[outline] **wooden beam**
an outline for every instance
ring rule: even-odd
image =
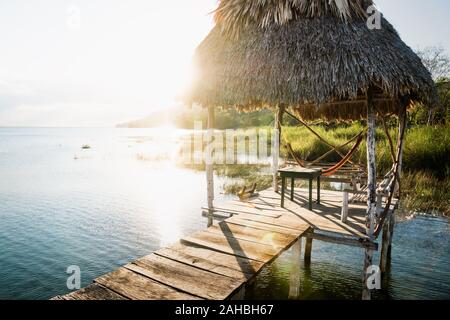
[[[367,194],[368,196],[368,207],[366,216],[366,220],[368,227],[366,231],[369,239],[373,240],[376,213],[377,209],[376,202],[376,140],[375,136],[376,126],[376,115],[375,104],[373,98],[373,89],[372,87],[367,90],[367,123],[368,127],[367,136],[367,160],[368,182]],[[371,300],[371,292],[367,285],[368,275],[367,270],[372,265],[373,255],[373,250],[369,249],[365,249],[363,275],[363,287],[362,300]]]
[[[214,107],[208,107],[207,135],[206,152],[205,163],[206,167],[207,189],[207,205],[210,211],[209,213],[212,214],[212,210],[214,206],[214,181],[212,148],[214,132]],[[208,226],[211,226],[213,222],[211,217],[208,220]]]
[[[391,233],[391,227],[393,212],[391,212],[385,223],[383,227],[382,242],[381,252],[380,257],[380,270],[382,273],[386,272],[388,268],[390,263],[390,259],[389,255],[391,239],[392,234]]]
[[[307,237],[306,240],[304,258],[305,266],[310,266],[311,262],[312,248],[313,241],[313,237]],[[314,234],[314,230],[313,230],[310,233]]]
[[[368,186],[367,191],[368,200],[367,219],[367,224],[369,227],[367,230],[367,236],[372,237],[374,230],[374,221],[376,213],[376,142],[376,136],[375,138],[376,130],[376,116],[374,103],[373,98],[373,89],[369,88],[367,95],[367,123],[368,127],[367,136],[367,169],[368,173],[367,182]]]
[[[364,258],[363,279],[363,283],[362,300],[371,300],[371,291],[368,286],[369,274],[368,272],[373,262],[373,250],[367,249],[365,249]]]
[[[302,242],[302,238],[299,238],[292,247],[292,267],[290,273],[290,280],[289,299],[298,299],[300,291],[300,269],[301,265],[300,264],[301,254]]]
[[[280,112],[281,107],[280,106],[275,114],[274,126],[274,130],[272,142],[272,164],[273,184],[273,188],[275,192],[279,192],[278,180],[279,158],[280,145],[281,133],[281,125],[283,112]]]
[[[313,238],[311,239],[332,243],[339,244],[373,250],[376,251],[378,250],[378,244],[367,239],[363,239],[351,238],[340,236],[335,236],[316,232],[312,233],[313,232],[309,232],[304,235],[308,238]]]
[[[348,214],[349,195],[349,192],[346,190],[344,190],[343,193],[343,200],[341,212],[341,222],[345,223],[347,222]]]

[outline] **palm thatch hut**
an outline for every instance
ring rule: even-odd
[[[199,104],[209,109],[209,128],[213,127],[214,108],[236,108],[243,111],[252,111],[264,108],[274,109],[279,120],[284,109],[289,108],[305,120],[319,119],[334,120],[344,120],[367,119],[368,191],[368,205],[367,216],[371,226],[368,230],[369,236],[374,234],[374,218],[376,214],[375,115],[397,114],[400,120],[400,136],[394,178],[399,178],[407,107],[415,101],[430,105],[435,101],[435,85],[429,72],[423,65],[420,59],[402,40],[394,28],[376,9],[372,0],[220,0],[215,15],[215,27],[199,46],[194,59],[197,75],[186,98],[187,102]],[[212,166],[207,169],[208,178],[208,205],[212,208]],[[372,265],[372,251],[366,250],[365,266]],[[274,154],[274,178],[277,168],[278,154]],[[364,292],[364,298],[370,297],[370,292]],[[281,126],[277,125],[275,132],[279,133]],[[277,189],[276,179],[273,187]]]

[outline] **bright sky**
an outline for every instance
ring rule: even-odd
[[[218,0],[39,0],[0,0],[0,126],[112,126],[118,123],[143,117],[157,109],[177,105],[176,98],[189,79],[191,58],[196,47],[212,27],[212,16],[208,14],[215,8]],[[407,44],[414,48],[441,44],[450,54],[450,0],[378,0],[377,4],[397,29]]]

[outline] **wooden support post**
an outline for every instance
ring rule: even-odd
[[[208,227],[212,225],[212,217],[214,206],[214,183],[213,162],[212,148],[214,132],[214,107],[208,107],[207,133],[207,138],[205,154],[206,175],[207,179],[207,204],[209,212],[208,223]]]
[[[368,127],[367,136],[367,160],[368,182],[368,198],[367,202],[368,206],[366,217],[366,222],[367,228],[366,232],[368,237],[373,240],[376,213],[377,209],[376,196],[376,141],[375,137],[376,121],[376,117],[373,96],[373,88],[369,88],[367,92],[367,123]],[[371,300],[371,293],[367,285],[368,276],[367,271],[372,264],[373,256],[373,250],[365,249],[363,276],[363,287],[362,300]]]
[[[240,300],[238,301],[246,299],[245,298],[246,290],[246,286],[245,284],[241,286],[241,287],[238,291],[230,300],[235,300],[233,301]]]
[[[313,182],[312,178],[309,178],[309,194],[308,207],[311,212],[313,208],[312,207],[312,196]]]
[[[343,199],[341,215],[341,222],[346,223],[347,221],[348,213],[349,195],[348,191],[345,191],[344,189],[343,195]]]
[[[274,131],[272,145],[273,143],[272,154],[273,162],[272,160],[273,180],[273,188],[275,192],[279,192],[278,180],[279,158],[280,154],[281,134],[283,120],[283,116],[285,112],[285,105],[280,105],[277,110],[275,114],[274,125]]]
[[[300,264],[301,254],[302,242],[302,238],[299,238],[294,244],[292,247],[293,252],[292,253],[292,266],[290,274],[290,282],[289,299],[297,299],[299,298],[300,288]]]
[[[380,193],[378,193],[376,197],[376,217],[380,217],[379,216],[383,211],[382,203],[383,199],[383,195]]]
[[[365,249],[364,260],[364,266],[363,273],[364,271],[363,280],[363,285],[362,300],[370,300],[371,298],[371,291],[368,286],[368,281],[370,274],[368,274],[368,272],[373,262],[373,250],[367,249]]]
[[[384,273],[388,270],[390,262],[390,257],[391,235],[392,237],[391,229],[391,225],[393,222],[392,217],[393,219],[394,212],[390,213],[390,214],[383,227],[382,241],[382,245],[380,257],[380,270],[383,274]]]
[[[392,215],[391,215],[389,227],[389,231],[390,237],[389,235],[388,250],[388,256],[390,256],[391,255],[393,238],[394,230],[396,222],[395,214],[395,210]]]
[[[371,88],[369,88],[367,96],[367,123],[368,127],[367,136],[367,160],[368,182],[368,186],[367,190],[368,194],[368,198],[367,202],[368,206],[366,218],[367,226],[366,232],[369,237],[373,236],[376,211],[376,141],[375,137],[376,123],[376,119],[375,110],[373,102],[373,92]]]
[[[274,125],[274,130],[272,142],[272,161],[273,183],[273,188],[275,192],[279,192],[278,179],[279,162],[280,138],[280,123],[278,117],[280,112],[276,112],[275,116]]]
[[[309,267],[311,263],[311,257],[312,251],[313,237],[307,237],[306,240],[304,258],[305,266],[307,266]],[[311,231],[312,234],[315,231]]]
[[[320,204],[320,200],[322,200],[320,198],[321,194],[320,196],[321,190],[321,177],[320,174],[317,178],[317,204]]]
[[[290,199],[291,197],[291,201],[294,201],[294,195],[295,197],[294,193],[295,185],[294,187],[295,183],[295,178],[292,177],[291,180],[291,188],[290,190],[291,194]]]

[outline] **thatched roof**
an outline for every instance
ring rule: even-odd
[[[369,87],[378,87],[376,100],[379,108],[387,111],[396,108],[398,100],[405,96],[417,101],[430,102],[435,95],[435,88],[431,76],[418,57],[401,39],[393,27],[382,17],[382,29],[370,30],[367,26],[366,8],[372,4],[372,0],[221,0],[215,14],[216,26],[199,46],[194,59],[197,75],[187,98],[188,102],[215,107],[236,107],[243,110],[253,110],[265,107],[275,107],[281,104],[296,108],[304,118],[315,118],[319,115],[326,118],[357,118],[365,114],[364,97]]]

